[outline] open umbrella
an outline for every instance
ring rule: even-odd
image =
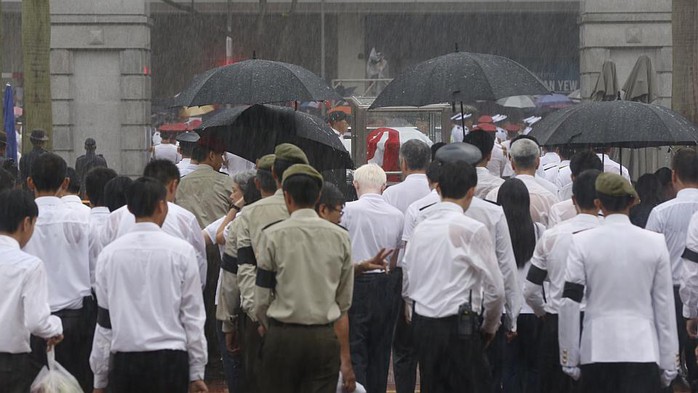
[[[571,98],[566,95],[555,93],[557,94],[553,94],[543,95],[537,98],[536,105],[541,108],[565,108],[574,104]]]
[[[677,145],[695,145],[698,141],[698,128],[679,114],[661,106],[628,101],[608,101],[583,103],[551,114],[536,124],[530,135],[535,136],[541,145],[560,145],[581,146],[636,148]]]
[[[536,105],[532,98],[527,95],[521,95],[517,96],[513,96],[504,98],[497,100],[497,104],[498,104],[504,107],[511,108],[534,108]]]
[[[220,111],[202,124],[203,133],[209,132],[221,137],[226,143],[228,151],[253,162],[263,155],[273,153],[275,146],[281,143],[293,143],[302,149],[306,154],[311,165],[320,171],[333,169],[354,168],[348,152],[338,137],[325,121],[317,117],[285,107],[270,105],[253,105],[248,107],[235,107]]]
[[[391,81],[372,103],[371,108],[395,106],[418,106],[454,102],[474,102],[478,100],[486,100],[493,101],[510,96],[546,94],[550,92],[541,81],[530,71],[515,61],[500,56],[462,52],[457,52],[434,58],[418,64],[404,72]]]
[[[342,99],[325,81],[305,68],[296,65],[280,62],[255,59],[243,61],[213,69],[196,76],[190,86],[176,96],[173,102],[173,106],[194,106],[218,104],[247,105],[265,103],[275,103],[293,101],[313,101],[338,100]]]
[[[6,150],[6,159],[11,159],[17,162],[17,155],[18,151],[17,140],[15,129],[15,123],[14,100],[12,86],[8,83],[5,89],[3,102],[4,124],[3,130],[5,131],[7,143]]]
[[[631,101],[637,101],[646,103],[650,103],[657,99],[658,94],[657,81],[657,76],[650,59],[647,55],[641,55],[638,59],[622,89],[625,93],[625,99]]]
[[[590,98],[595,101],[612,101],[617,99],[619,92],[618,81],[616,71],[616,64],[612,61],[608,60],[603,63],[601,72],[598,77],[597,82]]]

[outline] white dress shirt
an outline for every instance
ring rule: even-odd
[[[672,269],[672,277],[673,285],[680,285],[683,272],[683,264],[681,256],[686,246],[687,233],[690,220],[694,213],[698,211],[698,189],[692,188],[688,188],[679,191],[674,199],[665,202],[653,208],[648,218],[645,229],[663,234],[670,254]]]
[[[358,263],[364,260],[370,259],[377,254],[381,248],[397,250],[401,244],[404,221],[403,213],[386,202],[380,194],[368,193],[360,196],[358,200],[346,204],[343,211],[341,225],[347,228],[351,241],[353,262]],[[379,269],[368,273],[381,272]]]
[[[550,209],[554,204],[559,202],[556,195],[551,192],[543,186],[531,175],[517,175],[516,178],[522,181],[528,190],[530,198],[530,207],[531,217],[534,222],[538,222],[547,227],[549,222],[549,217]],[[489,193],[486,199],[492,201],[496,201],[499,188],[496,188]]]
[[[508,163],[508,160],[504,154],[502,146],[496,141],[492,150],[491,157],[487,164],[486,168],[490,173],[492,175],[499,178],[503,175],[504,170]]]
[[[550,209],[549,218],[548,228],[551,228],[562,222],[569,220],[577,215],[577,211],[572,199],[567,199],[553,205]]]
[[[662,370],[676,370],[679,357],[677,331],[669,254],[662,235],[634,226],[626,215],[613,214],[606,217],[603,224],[596,228],[573,235],[565,273],[565,286],[559,312],[559,336],[561,365],[565,367],[575,367],[580,364],[625,362],[642,363],[657,363]],[[583,292],[587,298],[580,341],[579,302],[572,299],[582,297]]]
[[[598,158],[602,160],[604,167],[604,172],[611,173],[620,174],[629,181],[631,181],[627,168],[618,163],[614,161],[606,154],[597,154]]]
[[[684,305],[683,308],[683,316],[687,318],[698,318],[698,213],[695,213],[690,220],[685,247],[685,251],[682,255],[683,263],[683,273],[680,291],[680,296]]]
[[[574,183],[570,182],[559,188],[558,195],[558,199],[561,201],[569,200],[572,198],[573,194],[573,184]]]
[[[143,352],[165,350],[181,350],[189,353],[189,381],[203,379],[205,366],[207,362],[207,347],[204,331],[205,313],[196,260],[196,252],[187,242],[167,234],[154,223],[136,223],[131,230],[104,248],[99,258],[96,276],[96,291],[99,307],[108,311],[112,329],[101,325],[97,325],[90,362],[95,378],[94,387],[103,389],[108,383],[110,353],[127,352]]]
[[[162,143],[153,147],[153,154],[155,159],[164,159],[172,162],[176,164],[180,161],[182,157],[178,152],[178,149],[176,145],[169,143]]]
[[[536,315],[541,316],[546,313],[558,314],[564,286],[566,263],[573,234],[597,227],[601,224],[601,220],[596,216],[585,214],[579,214],[567,221],[544,232],[537,244],[531,262],[531,266],[524,287],[524,295],[526,302]],[[543,294],[543,282],[550,284],[546,287],[545,300]]]
[[[542,176],[537,173],[536,174],[534,178],[539,184],[540,184],[557,197],[559,193],[559,188],[553,183],[549,181],[543,176]]]
[[[540,157],[540,163],[539,167],[542,171],[544,178],[550,182],[554,182],[554,177],[557,173],[557,168],[561,160],[558,154],[554,152],[547,152]]]
[[[65,309],[80,309],[82,305],[82,298],[91,295],[89,248],[89,215],[78,214],[57,197],[38,197],[35,201],[39,209],[39,213],[32,238],[24,247],[24,251],[37,257],[43,261],[48,277],[49,299],[50,309],[54,312]]]
[[[83,201],[76,195],[66,195],[60,198],[66,205],[80,214],[84,215],[89,216],[91,209],[81,202]]]
[[[451,143],[463,142],[464,136],[469,133],[469,131],[468,127],[465,127],[465,131],[464,132],[464,128],[460,125],[457,124],[452,127],[451,132]]]
[[[383,192],[383,198],[391,205],[395,207],[401,212],[405,212],[411,203],[429,194],[430,190],[426,174],[409,174],[402,182],[389,187]]]
[[[427,218],[418,224],[407,246],[403,268],[403,296],[415,301],[415,312],[421,316],[439,318],[457,315],[459,306],[469,301],[471,295],[483,291],[484,297],[482,304],[484,311],[483,330],[494,334],[499,324],[505,300],[503,279],[499,269],[490,236],[485,226],[471,218],[465,216],[461,207],[451,202],[442,202],[430,208],[431,212]],[[473,311],[480,311],[480,302],[472,301]]]
[[[60,318],[50,315],[48,300],[48,287],[46,274],[42,261],[35,257],[20,250],[19,243],[12,237],[0,235],[0,284],[3,294],[0,298],[0,333],[0,353],[10,353],[15,354],[31,352],[30,343],[30,334],[43,338],[49,338],[62,334],[62,326]]]
[[[204,238],[196,218],[192,213],[178,205],[168,202],[168,212],[162,228],[164,232],[180,239],[184,240],[194,247],[196,252],[199,269],[201,285],[202,287],[206,285],[207,265],[206,252]],[[107,221],[102,230],[100,238],[102,243],[102,247],[104,247],[123,235],[129,232],[135,223],[135,217],[128,210],[127,206],[124,206],[111,213]]]
[[[90,281],[92,286],[94,287],[94,275],[96,263],[99,255],[103,247],[101,241],[101,237],[100,235],[104,226],[108,220],[110,213],[109,209],[106,207],[95,207],[90,210],[89,222],[90,230],[89,246],[90,260]]]
[[[555,183],[558,188],[563,189],[567,185],[572,183],[570,164],[570,160],[562,160],[558,165],[555,180],[552,182]]]
[[[484,167],[476,167],[477,177],[477,183],[475,192],[475,196],[480,198],[485,199],[489,192],[496,188],[500,186],[504,183],[504,179],[500,177],[493,175],[488,168]]]

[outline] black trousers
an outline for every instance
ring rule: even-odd
[[[254,393],[258,392],[259,386],[259,374],[262,337],[258,334],[258,324],[253,321],[244,311],[241,315],[241,322],[239,336],[239,343],[241,350],[242,365],[244,373],[244,378],[245,384],[241,387],[240,391],[246,393]]]
[[[538,368],[540,389],[541,393],[567,393],[572,391],[572,379],[563,372],[560,363],[559,351],[558,324],[558,315],[547,313],[542,324],[539,339],[539,364]]]
[[[397,311],[397,301],[402,300],[401,296],[396,300],[396,274],[387,274],[378,273],[358,275],[355,280],[352,305],[348,313],[350,328],[350,345],[352,362],[357,381],[363,385],[369,393],[386,391],[390,360],[390,353]]]
[[[110,391],[114,393],[149,392],[158,392],[187,393],[189,388],[189,366],[187,351],[169,350],[146,352],[127,352],[115,353],[112,357],[112,368],[109,378]]]
[[[428,318],[414,314],[413,319],[415,346],[421,372],[421,378],[420,385],[422,393],[485,393],[490,391],[492,386],[488,365],[479,332],[475,332],[472,337],[465,339],[459,337],[457,331],[457,317],[437,318]]]
[[[656,363],[594,363],[586,365],[581,365],[581,377],[580,381],[581,387],[581,391],[585,393],[656,393],[660,391],[661,387],[659,369]]]
[[[28,393],[31,385],[37,374],[31,366],[31,359],[29,353],[14,354],[4,353],[0,353],[0,393]]]
[[[674,286],[674,295],[676,315],[677,330],[679,345],[679,354],[683,354],[687,371],[687,378],[689,383],[695,380],[698,380],[698,367],[694,350],[696,347],[697,340],[689,337],[686,330],[686,320],[683,316],[683,304],[679,294],[679,286]]]
[[[520,314],[517,320],[517,335],[512,341],[505,344],[504,368],[502,381],[504,392],[509,393],[536,393],[539,391],[538,386],[538,341],[540,321],[534,314]]]
[[[85,297],[83,301],[83,308],[76,310],[63,310],[52,313],[60,318],[62,323],[64,340],[55,347],[55,353],[56,361],[75,377],[84,391],[93,391],[93,375],[89,363],[89,357],[91,352],[96,322],[96,302],[90,297]],[[31,340],[33,367],[37,374],[43,366],[47,364],[46,351],[46,340],[32,335]]]
[[[402,294],[402,269],[398,267],[391,274],[399,282],[396,286],[396,295],[399,299],[396,309],[398,310],[393,341],[393,370],[396,388],[396,393],[414,393],[416,385],[417,363],[417,358],[414,347],[413,333],[413,329],[412,325],[407,323],[404,317],[404,303],[401,298]]]

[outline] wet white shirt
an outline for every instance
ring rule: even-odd
[[[522,181],[526,186],[529,192],[530,198],[530,207],[531,217],[534,222],[538,222],[548,227],[550,209],[554,204],[559,202],[556,195],[552,193],[540,184],[533,176],[527,175],[517,175],[516,178]],[[496,188],[489,193],[486,199],[492,201],[496,201],[499,188]]]
[[[577,211],[572,199],[567,199],[553,205],[550,210],[548,227],[551,228],[562,222],[569,220],[577,215]]]
[[[196,253],[192,246],[182,240],[167,234],[154,223],[135,223],[129,232],[104,248],[99,258],[96,276],[96,291],[99,307],[108,311],[111,328],[98,324],[90,357],[90,363],[95,376],[94,388],[102,388],[108,384],[110,353],[127,352],[143,352],[163,350],[181,350],[189,353],[189,381],[203,379],[205,366],[207,362],[207,347],[204,331],[205,313],[196,259]]]
[[[168,202],[168,213],[162,228],[164,232],[183,240],[193,246],[196,252],[199,269],[201,284],[202,288],[206,283],[207,267],[206,250],[203,235],[195,216],[192,213],[178,205]],[[111,213],[106,223],[103,227],[100,238],[103,248],[121,236],[129,232],[135,223],[135,217],[128,210],[127,206],[124,206]]]
[[[546,313],[558,314],[564,286],[566,263],[573,234],[597,227],[603,222],[596,216],[585,214],[580,214],[563,223],[544,232],[536,246],[524,287],[524,295],[526,302],[536,315],[541,316]],[[544,301],[543,292],[543,285],[545,281],[549,284],[546,288]]]
[[[484,225],[464,215],[461,206],[448,202],[442,202],[430,208],[431,212],[428,217],[418,224],[407,246],[403,267],[403,297],[411,299],[415,302],[415,312],[421,316],[439,318],[456,315],[461,304],[469,301],[470,295],[483,291],[484,322],[483,329],[493,334],[499,325],[505,300],[503,279],[498,267],[494,250],[488,231]],[[481,309],[480,302],[473,300],[472,309],[477,312]]]
[[[669,251],[672,268],[672,277],[673,285],[680,285],[683,272],[683,262],[681,256],[685,248],[689,223],[694,213],[698,211],[698,189],[688,188],[679,191],[674,199],[669,200],[653,208],[649,215],[645,229],[663,234]]]
[[[176,165],[182,158],[178,151],[177,146],[173,144],[169,143],[162,143],[153,147],[154,152],[153,155],[155,159],[164,159],[172,162]]]
[[[88,220],[89,218],[91,208],[82,203],[82,200],[76,195],[66,195],[62,197],[61,196],[61,200],[70,208],[81,214],[88,216]]]
[[[82,309],[82,298],[91,295],[89,248],[89,215],[78,214],[57,197],[38,197],[35,201],[39,209],[39,213],[32,238],[24,247],[24,251],[39,258],[43,261],[47,272],[49,293],[49,303],[52,312],[67,309]]]
[[[562,160],[558,165],[555,180],[552,182],[562,190],[564,188],[568,185],[571,185],[572,183],[570,164],[570,160]],[[571,196],[571,190],[570,192],[570,198]]]
[[[18,354],[31,352],[30,343],[30,334],[43,338],[49,338],[62,334],[62,326],[60,318],[50,315],[48,300],[48,286],[46,273],[42,261],[34,256],[20,250],[19,243],[12,237],[0,235],[0,286],[3,294],[0,298],[0,333],[0,353],[7,353]]]
[[[543,176],[538,175],[538,173],[536,173],[535,177],[534,177],[536,181],[544,187],[553,194],[553,195],[558,196],[559,192],[559,188],[553,183],[549,181]]]
[[[96,263],[99,255],[103,247],[100,235],[104,226],[108,220],[110,213],[109,209],[106,207],[95,207],[90,210],[89,222],[90,230],[89,248],[90,258],[90,281],[92,286],[94,287],[94,275]]]
[[[539,167],[542,171],[544,178],[550,182],[554,182],[557,172],[558,165],[560,164],[561,160],[558,154],[554,152],[547,152],[542,156],[540,158],[540,162]]]
[[[604,172],[617,174],[621,174],[623,177],[629,181],[631,181],[627,168],[614,161],[606,154],[597,154],[598,158],[602,160],[604,167]],[[622,174],[621,172],[622,169]]]
[[[687,232],[687,237],[684,251],[682,251],[683,270],[682,280],[680,290],[680,296],[684,305],[683,308],[683,316],[687,318],[698,318],[698,213],[694,213],[689,224]]]
[[[409,174],[402,182],[389,187],[383,192],[383,198],[391,205],[395,207],[401,212],[405,212],[411,203],[429,194],[430,190],[426,174]]]
[[[508,163],[508,160],[504,154],[502,146],[497,142],[495,142],[491,155],[491,158],[488,162],[486,167],[489,172],[493,176],[500,178],[503,174],[504,170]]]
[[[397,250],[401,244],[404,221],[404,214],[384,200],[381,195],[373,193],[360,195],[358,200],[346,204],[344,208],[341,223],[348,230],[352,248],[352,259],[355,264],[365,260],[370,259],[377,254],[381,248]],[[368,273],[382,272],[379,269]]]
[[[485,199],[488,193],[494,189],[499,187],[504,183],[504,179],[500,177],[493,175],[488,168],[484,167],[476,167],[477,177],[477,183],[475,192],[475,196],[480,198]]]

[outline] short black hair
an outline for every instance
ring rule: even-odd
[[[411,170],[426,170],[432,155],[430,147],[423,141],[416,139],[410,139],[402,144],[400,148],[399,155],[405,162],[408,169]]]
[[[305,162],[300,160],[292,160],[280,159],[278,157],[274,159],[273,168],[273,173],[277,178],[280,183],[283,177],[283,173],[291,166],[297,164],[305,164]]]
[[[117,176],[107,182],[104,188],[104,205],[112,212],[126,205],[127,204],[126,191],[133,181],[133,180],[126,176]]]
[[[180,150],[182,155],[184,156],[191,157],[193,153],[193,151],[196,145],[196,142],[184,142],[180,141],[179,144]]]
[[[672,159],[672,168],[679,180],[684,183],[698,183],[698,153],[691,149],[684,148],[678,150]]]
[[[105,187],[108,182],[117,176],[117,173],[112,169],[104,167],[95,167],[89,171],[85,177],[85,191],[90,202],[94,207],[101,206],[105,206]]]
[[[634,198],[631,196],[626,195],[624,196],[612,196],[605,194],[597,192],[597,197],[600,201],[604,208],[606,210],[610,212],[619,212],[624,210],[632,203]]]
[[[582,172],[580,175],[575,177],[572,189],[576,202],[580,209],[586,210],[595,208],[594,200],[596,199],[596,190],[595,185],[596,179],[602,172],[596,169],[589,169]]]
[[[171,181],[180,179],[180,173],[178,167],[171,161],[163,159],[157,159],[149,162],[144,169],[143,176],[153,178],[159,181],[163,186],[167,186]]]
[[[67,165],[64,159],[55,154],[46,152],[36,157],[32,162],[30,172],[30,176],[37,190],[41,192],[45,191],[50,192],[58,191],[66,177],[67,169]]]
[[[442,142],[435,142],[431,147],[431,160],[433,161],[435,158],[436,153],[438,150],[440,148],[446,145],[446,143]]]
[[[515,142],[518,140],[525,139],[526,139],[530,140],[534,142],[540,147],[540,145],[536,138],[534,136],[526,134],[520,134],[517,136],[511,141],[510,146]]]
[[[209,151],[207,148],[196,144],[192,150],[191,157],[191,159],[196,161],[199,162],[205,161]]]
[[[428,167],[426,171],[426,175],[429,182],[433,183],[437,183],[439,179],[439,172],[442,165],[442,162],[438,161],[432,161]]]
[[[330,182],[324,181],[320,196],[315,206],[315,210],[318,211],[321,205],[332,207],[339,205],[345,205],[346,199],[344,195],[338,187],[334,184]]]
[[[3,168],[0,168],[0,191],[8,190],[14,188],[16,184],[16,177],[11,173],[7,170]]]
[[[67,188],[67,192],[74,194],[78,194],[81,188],[81,184],[82,182],[77,173],[75,169],[71,167],[67,167],[66,171],[66,175],[70,180]]]
[[[243,199],[246,205],[249,205],[255,202],[261,198],[261,194],[259,190],[255,186],[255,177],[253,176],[248,179],[245,187],[243,193]],[[273,183],[273,178],[272,181]]]
[[[665,187],[672,184],[672,171],[670,168],[666,167],[662,167],[658,169],[657,169],[654,174],[655,174],[662,185],[664,187]]]
[[[593,151],[587,150],[576,152],[571,158],[570,161],[570,170],[572,175],[576,177],[584,171],[591,169],[595,169],[603,172],[603,164],[597,155]]]
[[[33,219],[38,216],[38,207],[35,202],[33,196],[27,191],[19,189],[13,189],[0,192],[0,232],[9,233],[15,233],[18,229],[23,220],[27,217]]]
[[[320,195],[320,186],[317,181],[318,180],[306,175],[295,175],[286,179],[283,183],[283,191],[287,192],[291,197],[296,205],[305,208],[314,208],[315,205]]]
[[[657,175],[650,173],[646,173],[639,177],[635,185],[635,188],[642,204],[653,206],[660,204],[665,199],[663,198],[664,192],[663,187]]]
[[[558,154],[561,158],[562,159],[570,159],[575,153],[576,152],[574,148],[567,145],[563,146],[558,147]]]
[[[255,177],[258,179],[260,186],[260,191],[267,193],[273,193],[278,189],[277,184],[270,170],[258,169]]]
[[[137,218],[149,217],[153,215],[158,204],[162,201],[166,201],[167,192],[165,187],[159,180],[148,177],[141,177],[134,181],[126,190],[126,195],[128,210]]]
[[[477,174],[474,167],[464,161],[457,161],[444,163],[439,170],[438,179],[439,186],[442,198],[459,199],[465,197],[468,191],[477,185]]]
[[[475,130],[468,133],[464,138],[463,142],[471,144],[478,148],[481,153],[483,161],[486,156],[490,155],[494,147],[495,139],[494,135],[492,133],[479,130]]]

